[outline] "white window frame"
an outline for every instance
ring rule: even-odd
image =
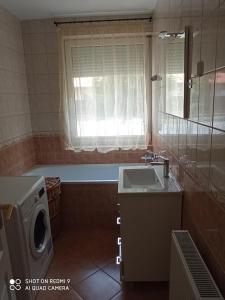
[[[143,45],[143,39],[140,37],[138,40],[137,34],[119,35],[115,40],[115,36],[113,39],[113,43],[112,44],[111,34],[100,35],[92,36],[63,36],[64,44],[65,64],[67,76],[66,84],[67,84],[68,97],[74,98],[74,90],[72,78],[73,78],[73,74],[71,60],[67,58],[71,56],[71,48],[75,47],[96,46],[102,46],[100,39],[105,38],[109,38],[104,41],[104,45],[107,45],[107,41],[109,45],[134,45],[138,42]],[[147,134],[149,135],[149,143],[151,143],[152,114],[151,86],[151,80],[150,82],[151,74],[151,38],[146,38],[144,45],[144,53],[146,61],[145,84],[146,99],[147,105],[145,114],[148,114]],[[129,135],[119,136],[110,136],[113,144],[114,139],[120,139],[122,140],[127,137],[132,137]],[[93,137],[85,137],[83,136],[79,137],[76,133],[76,139],[79,140],[79,139],[83,141],[88,140]],[[104,137],[98,136],[94,136],[93,139],[98,138],[98,140],[104,139]],[[133,138],[143,137],[146,135],[133,135]],[[135,36],[135,39],[132,40],[131,36]],[[78,46],[77,40],[79,40],[79,44]]]

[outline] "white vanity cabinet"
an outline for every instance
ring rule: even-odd
[[[121,247],[121,267],[122,279],[125,281],[169,281],[170,250],[171,231],[180,229],[181,223],[182,192],[177,185],[173,184],[172,179],[170,178],[165,181],[162,179],[163,190],[157,191],[151,190],[143,192],[127,191],[121,188],[121,184],[119,184],[118,195],[118,201],[120,205],[120,219]]]

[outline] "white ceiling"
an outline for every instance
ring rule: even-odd
[[[147,14],[153,10],[157,1],[158,0],[0,0],[0,4],[9,11],[20,19],[33,19],[53,17],[66,16],[96,16],[113,15],[136,14],[143,13]]]

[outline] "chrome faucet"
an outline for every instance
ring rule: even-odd
[[[169,177],[169,159],[163,156],[159,155],[155,155],[156,162],[155,160],[149,163],[152,165],[163,165],[164,167],[164,169],[163,174],[164,172],[164,177]],[[158,161],[158,159],[162,159],[164,161],[160,162]]]
[[[163,165],[164,167],[164,172],[163,170],[164,176],[165,177],[169,177],[169,159],[166,157],[161,155],[157,155],[155,154],[151,151],[147,151],[144,156],[141,157],[141,159],[145,161],[145,164],[147,167],[148,161],[150,165]],[[164,153],[167,151],[162,151],[159,153]],[[162,162],[158,161],[159,159],[163,160]]]

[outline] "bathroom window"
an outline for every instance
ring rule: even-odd
[[[97,149],[102,152],[118,149],[118,148],[127,149],[146,148],[148,144],[149,120],[149,105],[147,85],[149,82],[147,78],[149,74],[148,46],[149,42],[148,38],[139,36],[137,37],[109,37],[85,39],[71,39],[65,40],[64,46],[66,83],[67,100],[64,104],[65,120],[69,145],[75,150],[93,150]]]

